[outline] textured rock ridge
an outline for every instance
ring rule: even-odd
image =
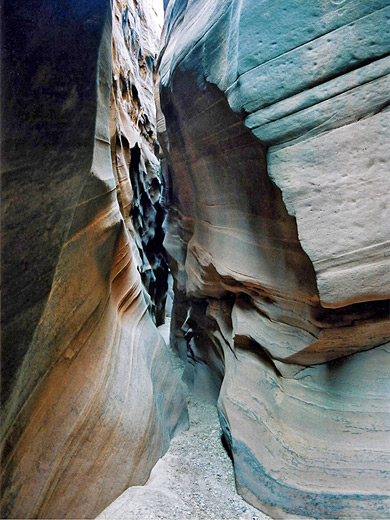
[[[161,111],[158,127],[170,167],[172,190],[166,244],[175,281],[175,300],[172,324],[176,348],[187,363],[185,378],[196,391],[218,400],[221,424],[234,457],[237,487],[246,499],[277,519],[292,515],[320,518],[387,518],[389,514],[389,337],[389,263],[388,144],[389,130],[388,93],[389,7],[387,2],[315,2],[173,1],[167,3],[163,47],[159,66]]]
[[[130,485],[143,484],[159,457],[166,451],[173,433],[187,423],[184,401],[163,341],[147,309],[164,305],[156,290],[149,304],[139,273],[146,262],[139,254],[149,243],[141,238],[156,217],[145,218],[137,230],[130,220],[136,181],[150,199],[141,207],[157,214],[159,176],[152,135],[153,105],[140,100],[132,135],[129,121],[120,128],[116,115],[120,109],[112,91],[112,33],[117,44],[125,39],[126,26],[112,30],[110,2],[30,2],[6,4],[3,12],[5,33],[3,100],[4,104],[2,202],[3,247],[2,338],[3,399],[2,436],[2,518],[93,518]],[[130,23],[148,34],[148,16],[144,13]],[[131,147],[136,150],[137,161],[132,157],[133,180],[126,177]],[[139,91],[148,85],[153,99],[152,75],[148,69],[148,80],[134,84]],[[114,5],[114,17],[122,7]],[[142,72],[142,50],[138,75]],[[123,165],[117,164],[127,152]]]
[[[113,10],[113,82],[111,103],[110,132],[112,157],[117,186],[118,201],[124,220],[133,236],[139,252],[138,266],[149,302],[149,309],[158,325],[164,322],[168,271],[168,267],[163,246],[164,233],[163,224],[166,214],[166,210],[163,198],[164,181],[161,173],[159,157],[159,148],[155,126],[156,114],[154,95],[154,67],[158,46],[160,29],[148,3],[141,4],[116,1]],[[144,23],[147,18],[149,26]]]

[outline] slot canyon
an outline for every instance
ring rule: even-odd
[[[227,519],[390,519],[390,80],[390,0],[160,0],[4,0],[2,12],[1,151],[2,298],[1,407],[1,519]],[[189,487],[186,510],[178,506]]]

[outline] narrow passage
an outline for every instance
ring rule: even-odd
[[[234,475],[232,463],[221,442],[221,432],[216,407],[209,402],[195,398],[187,392],[190,421],[190,430],[181,433],[172,440],[168,451],[152,470],[150,478],[144,486],[135,486],[128,489],[99,515],[98,520],[144,520],[148,519],[183,520],[211,519],[226,520],[238,519],[247,520],[262,520],[270,518],[245,502],[236,492],[234,481]],[[175,370],[180,378],[184,367],[181,360],[172,353]],[[169,321],[159,329],[165,340],[169,344]]]

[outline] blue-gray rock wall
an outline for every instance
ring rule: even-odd
[[[389,2],[330,2],[172,1],[166,7],[164,41],[159,67],[161,108],[166,120],[159,127],[170,165],[173,192],[166,243],[175,279],[174,344],[188,362],[186,378],[197,392],[218,400],[222,426],[233,453],[238,490],[251,502],[278,519],[293,515],[321,518],[386,518],[389,514],[389,315],[389,180],[388,173],[389,103]]]

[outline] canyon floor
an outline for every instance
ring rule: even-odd
[[[158,462],[152,471],[149,479],[144,486],[135,486],[128,489],[98,516],[98,520],[142,520],[151,519],[188,520],[207,519],[230,520],[234,519],[251,520],[270,519],[266,515],[248,504],[237,493],[235,487],[233,465],[221,442],[221,431],[216,408],[212,403],[196,398],[187,392],[190,421],[190,429],[176,436],[172,441],[168,451]],[[175,369],[181,377],[183,365],[180,359],[172,353]],[[169,321],[159,329],[167,343],[169,335]]]

